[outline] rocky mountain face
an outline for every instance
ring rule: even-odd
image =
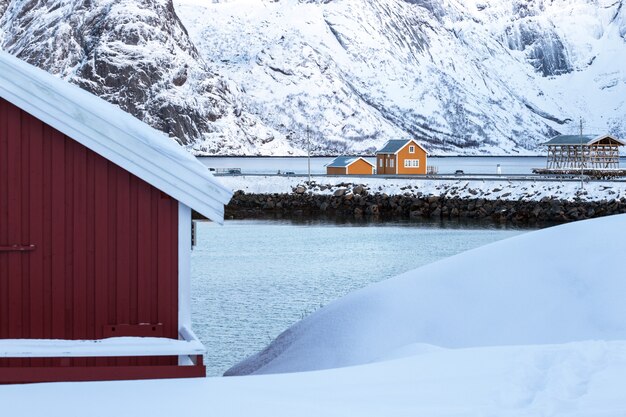
[[[540,152],[537,145],[556,133],[576,133],[582,117],[585,133],[610,132],[626,138],[626,8],[623,0],[228,0],[0,0],[0,45],[4,49],[105,98],[165,132],[198,153],[245,155],[259,154],[274,155],[302,154],[309,145],[317,154],[369,153],[391,138],[415,137],[434,154],[524,154]]]
[[[172,2],[168,0],[4,0],[0,10],[4,12],[0,21],[2,48],[24,60],[72,82],[116,105],[195,150],[200,152],[253,153],[274,140],[274,132],[244,110],[240,90],[233,82],[214,73],[201,58],[176,14]]]

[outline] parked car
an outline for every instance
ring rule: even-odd
[[[228,174],[241,174],[241,169],[239,168],[229,168],[227,171]]]
[[[455,172],[455,175],[464,175],[464,171],[459,169],[460,170],[456,170]]]
[[[290,176],[295,175],[295,172],[291,171],[285,171],[284,175]]]

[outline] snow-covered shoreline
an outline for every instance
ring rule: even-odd
[[[416,178],[417,179],[364,177],[358,178],[346,176],[344,177],[312,176],[310,180],[317,185],[311,187],[304,185],[308,178],[293,176],[264,176],[260,175],[250,176],[220,176],[220,182],[234,191],[242,191],[249,194],[288,194],[294,192],[300,186],[306,187],[304,192],[321,195],[333,195],[339,188],[352,188],[348,185],[364,185],[369,193],[378,193],[390,195],[434,196],[451,198],[522,201],[540,201],[546,198],[568,201],[586,201],[595,202],[619,200],[626,197],[626,182],[616,181],[592,181],[584,183],[584,188],[581,188],[581,183],[576,181],[541,181],[506,179],[473,179],[467,180],[462,178],[440,179]]]

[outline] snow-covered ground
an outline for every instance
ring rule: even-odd
[[[626,311],[622,253],[625,216],[621,215],[563,225],[500,241],[415,270],[357,292],[323,308],[286,332],[262,355],[247,361],[247,369],[265,372],[330,369],[310,372],[187,380],[41,384],[0,386],[0,402],[4,416],[166,416],[181,415],[256,416],[572,416],[626,416]]]
[[[438,417],[469,416],[518,417],[523,416],[616,417],[626,415],[626,403],[622,390],[626,382],[626,342],[589,341],[559,345],[521,346],[457,349],[433,349],[402,358],[362,366],[309,373],[185,380],[22,385],[0,387],[0,398],[4,415],[14,417],[72,417],[76,416],[111,417],[234,416],[265,417],[376,416]]]
[[[512,200],[539,201],[545,197],[563,200],[600,201],[609,201],[626,197],[626,182],[586,182],[582,190],[580,181],[527,181],[502,179],[466,180],[461,178],[447,179],[433,179],[419,178],[413,179],[369,178],[313,176],[312,180],[318,185],[306,189],[316,194],[332,194],[344,184],[364,184],[370,193],[384,193],[388,195],[402,195],[406,194],[427,196],[432,195],[454,198],[476,198]],[[221,183],[235,191],[241,190],[247,193],[257,194],[290,193],[297,187],[304,184],[309,178],[290,176],[247,176],[223,176],[219,178]]]

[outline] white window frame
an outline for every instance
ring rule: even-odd
[[[394,168],[394,159],[390,159],[389,162],[390,160],[390,168]]]
[[[414,145],[410,145],[409,148],[409,153],[413,154],[414,152],[415,154],[415,147]]]
[[[380,158],[379,161],[379,167],[381,167],[381,169],[384,165],[383,158]]]
[[[405,159],[404,162],[404,167],[407,168],[419,168],[420,166],[420,160],[418,159]]]

